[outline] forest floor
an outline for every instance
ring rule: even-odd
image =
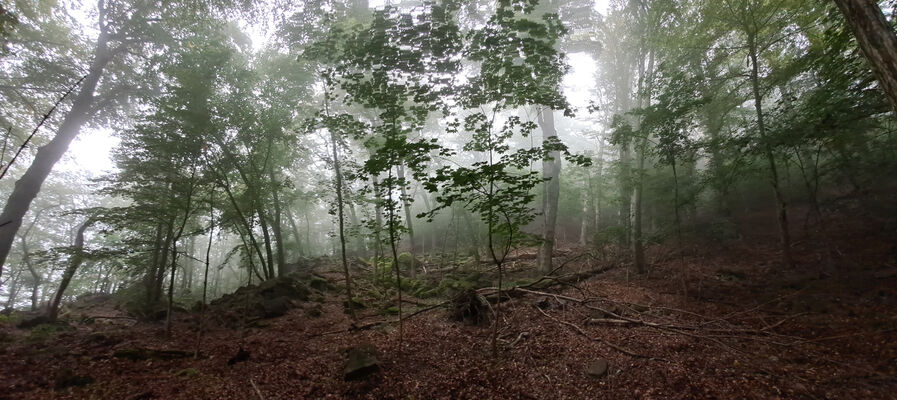
[[[396,324],[384,323],[370,329],[352,330],[338,291],[325,293],[317,318],[301,306],[280,317],[258,321],[247,329],[212,326],[200,344],[200,357],[151,357],[141,361],[113,356],[122,349],[193,350],[197,342],[195,313],[177,313],[173,339],[164,339],[164,324],[113,319],[111,323],[76,324],[62,332],[27,331],[6,324],[0,330],[0,399],[294,399],[335,398],[410,399],[897,399],[897,264],[893,238],[875,226],[844,226],[830,229],[839,240],[824,246],[810,246],[816,239],[797,242],[798,267],[782,268],[774,243],[762,244],[745,240],[675,251],[655,245],[650,252],[651,273],[634,277],[622,265],[578,282],[523,293],[501,304],[500,356],[492,359],[490,324],[478,326],[452,320],[444,308],[423,312],[404,322],[401,338]],[[358,381],[344,380],[345,349],[365,342],[379,349],[379,371]],[[569,273],[614,265],[614,261],[578,256],[581,250],[565,249],[557,264],[572,259],[564,269]],[[396,318],[368,308],[361,312],[359,325]],[[532,274],[530,265],[523,261],[511,265],[510,276]],[[610,365],[606,374],[593,370],[601,359]],[[234,359],[241,345],[250,355],[244,360]],[[340,275],[323,271],[323,275],[335,281]]]

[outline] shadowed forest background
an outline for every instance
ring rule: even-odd
[[[897,386],[897,52],[897,2],[866,0],[595,0],[401,1],[335,0],[282,1],[24,0],[0,4],[0,195],[4,200],[0,223],[0,399],[85,398],[153,399],[236,398],[891,398]]]

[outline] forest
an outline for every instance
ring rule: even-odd
[[[897,1],[858,0],[2,0],[0,9],[0,399],[831,399],[890,399],[897,391]]]

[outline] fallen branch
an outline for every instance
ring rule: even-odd
[[[669,362],[668,360],[642,355],[610,342],[602,338],[594,337],[589,335],[580,327],[572,323],[560,320],[548,314],[538,307],[534,307],[543,315],[556,322],[567,326],[575,330],[579,334],[589,339],[603,344],[626,355],[636,358]]]
[[[602,324],[621,325],[625,325],[634,324],[630,321],[622,320],[618,319],[602,318],[591,318],[586,323],[595,325]]]
[[[309,336],[308,338],[331,335],[334,334],[366,330],[374,328],[382,325],[403,322],[415,316],[428,311],[445,306],[453,300],[448,300],[441,303],[428,306],[405,316],[400,320],[382,320],[358,326],[354,325],[350,326],[349,328],[329,331],[319,334]]]
[[[251,377],[249,380],[251,384],[254,389],[260,400],[265,400],[265,399],[258,387],[255,383]]]

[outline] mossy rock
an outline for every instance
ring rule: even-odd
[[[411,253],[407,252],[404,252],[397,255],[399,267],[403,270],[407,270],[410,268],[414,268],[416,269],[422,267],[423,263],[420,259],[413,257]]]
[[[308,286],[313,289],[323,292],[330,291],[334,291],[334,285],[325,278],[316,275],[312,275],[308,282]]]
[[[310,317],[314,318],[321,317],[323,314],[323,309],[321,305],[322,304],[315,304],[305,308],[305,313]]]
[[[289,277],[279,277],[281,278],[270,279],[261,283],[258,287],[258,295],[264,298],[272,299],[282,297],[286,297],[290,299],[296,299],[306,301],[311,293],[309,288]]]
[[[362,309],[367,308],[367,305],[360,299],[356,298],[352,298],[351,301],[347,300],[343,300],[343,306],[346,312],[347,312],[349,311],[350,303],[353,310],[358,310]]]
[[[30,341],[43,341],[48,339],[60,332],[72,330],[70,326],[60,323],[44,323],[34,327],[27,338]]]
[[[348,381],[353,380],[360,380],[379,371],[379,353],[376,347],[371,344],[366,343],[346,349],[346,362],[343,370],[344,374],[344,379]]]
[[[285,314],[290,310],[295,307],[291,300],[285,296],[263,299],[258,303],[261,308],[261,313],[264,318],[272,318],[281,316]]]

